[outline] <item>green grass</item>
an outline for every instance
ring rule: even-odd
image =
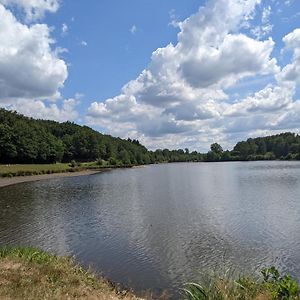
[[[205,276],[201,281],[201,283],[188,283],[183,290],[185,300],[224,300],[228,299],[245,300],[300,300],[300,291],[298,283],[289,275],[281,275],[275,267],[270,267],[272,268],[262,269],[260,278],[256,276],[240,277],[234,280],[231,274],[226,273],[224,276],[216,275]]]
[[[137,299],[131,292],[120,290],[102,278],[98,278],[93,274],[76,265],[71,258],[53,256],[37,249],[31,248],[4,248],[0,250],[0,299],[26,299],[30,300],[37,299],[107,299],[115,300],[120,299]]]
[[[92,273],[75,264],[71,258],[54,256],[37,249],[31,248],[2,248],[0,251],[0,299],[26,299],[30,300],[37,299],[104,299],[116,300],[120,299],[129,300],[139,299],[128,291],[121,290],[104,279],[96,276]],[[182,299],[189,300],[300,300],[300,292],[298,283],[288,275],[282,275],[273,267],[266,269],[262,270],[260,277],[255,276],[241,277],[233,279],[233,275],[228,272],[223,276],[217,275],[208,275],[204,276],[200,283],[188,283],[183,290],[183,295]],[[152,299],[150,294],[146,299]],[[166,296],[158,299],[168,299]]]
[[[72,168],[67,164],[62,163],[59,163],[55,164],[25,164],[5,165],[0,165],[0,174],[9,174],[9,173],[13,174],[17,174],[23,172],[24,172],[25,176],[27,172],[29,175],[30,173],[41,174],[45,174],[47,171],[55,173],[56,172],[61,172],[70,170]]]
[[[25,176],[35,175],[50,174],[55,173],[70,172],[75,170],[75,168],[71,168],[68,164],[58,163],[56,164],[27,164],[5,165],[0,165],[0,177],[4,177]]]
[[[95,162],[77,163],[72,167],[70,163],[43,164],[20,164],[4,165],[0,165],[0,177],[9,177],[22,176],[39,175],[56,173],[73,172],[81,171],[86,170],[98,170],[110,168],[120,168],[133,167],[130,165],[123,165],[119,164],[115,165],[110,165],[108,162],[104,161],[101,162],[101,166],[97,161]]]

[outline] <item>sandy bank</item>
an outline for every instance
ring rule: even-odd
[[[54,179],[64,177],[74,177],[81,176],[90,175],[103,172],[103,171],[84,170],[82,171],[75,172],[57,173],[40,175],[24,176],[20,176],[9,178],[4,178],[0,177],[0,187],[3,187],[20,183],[27,182],[37,181],[49,179]]]

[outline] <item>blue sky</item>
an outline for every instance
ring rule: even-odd
[[[172,14],[182,20],[198,10],[200,2],[195,0],[179,1],[155,1],[151,0],[145,1],[134,0],[128,1],[121,0],[117,1],[105,1],[91,0],[87,6],[85,0],[68,0],[62,2],[60,9],[56,14],[47,14],[46,23],[55,27],[54,36],[60,46],[69,50],[64,56],[67,62],[71,64],[69,68],[69,80],[65,81],[64,96],[71,97],[78,92],[85,94],[84,99],[89,102],[93,99],[105,99],[118,94],[122,86],[132,79],[137,77],[150,61],[151,54],[155,50],[172,42],[176,43],[178,29],[170,25]],[[62,36],[61,31],[63,23],[67,25],[68,33]],[[87,43],[86,48],[81,45],[82,41]],[[86,107],[86,101],[81,106]]]
[[[296,0],[209,0],[205,1],[187,0],[142,0],[112,0],[108,1],[90,0],[0,0],[0,106],[18,111],[32,117],[62,121],[68,120],[87,125],[114,136],[137,138],[149,148],[186,148],[206,151],[211,143],[218,142],[225,148],[231,148],[238,140],[285,131],[299,132],[300,120],[300,2]]]

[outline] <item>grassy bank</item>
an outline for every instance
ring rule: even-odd
[[[71,299],[136,300],[140,299],[127,290],[121,289],[102,278],[96,277],[93,273],[86,271],[81,267],[75,264],[71,258],[53,256],[37,249],[29,248],[2,248],[0,251],[0,299],[26,299],[30,300],[41,299]],[[201,283],[188,283],[182,291],[182,299],[187,300],[300,300],[300,291],[298,283],[289,275],[282,275],[273,267],[267,269],[261,270],[261,277],[241,277],[236,280],[233,279],[233,275],[228,273],[224,276],[207,274],[202,278]],[[166,295],[158,299],[169,299]],[[153,299],[149,293],[146,299]]]
[[[19,176],[26,176],[39,175],[59,173],[72,172],[77,172],[87,170],[99,170],[111,168],[119,168],[132,167],[131,165],[117,164],[108,164],[110,163],[102,160],[100,165],[99,162],[78,163],[74,162],[70,163],[43,164],[26,164],[4,165],[0,165],[0,178],[2,177],[9,178]]]
[[[49,174],[56,173],[67,172],[71,171],[72,167],[68,164],[59,163],[55,164],[27,164],[5,165],[0,165],[0,177],[6,177],[23,176],[36,175]]]
[[[300,300],[300,291],[298,283],[289,275],[281,275],[275,267],[262,269],[260,276],[255,276],[241,277],[235,280],[233,279],[233,275],[226,274],[225,276],[213,275],[205,276],[201,282],[202,283],[189,283],[183,291],[185,295],[185,300],[224,300],[228,299],[245,300]]]
[[[97,277],[91,273],[84,270],[75,264],[72,259],[53,256],[39,250],[30,248],[21,248],[19,249],[9,248],[0,249],[0,299],[26,299],[30,300],[43,299],[91,299],[116,300],[120,299],[129,300],[139,299],[127,291],[119,290],[111,284],[105,280]]]

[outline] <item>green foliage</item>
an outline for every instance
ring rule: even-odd
[[[0,165],[0,177],[9,177],[20,176],[39,175],[57,173],[67,172],[71,170],[72,168],[67,164],[59,163],[55,163],[57,164],[29,164],[7,165]]]
[[[5,248],[0,248],[0,258],[5,258],[9,257],[12,258],[14,257],[23,259],[29,262],[33,262],[41,264],[44,263],[48,263],[58,258],[45,252],[44,252],[37,249],[28,247],[29,248],[19,248],[3,247]]]
[[[72,168],[74,168],[80,165],[74,160],[71,160],[70,164],[68,165]]]
[[[61,162],[69,163],[74,160],[78,162],[105,161],[109,162],[112,158],[110,165],[120,165],[127,166],[139,164],[174,162],[226,161],[237,160],[271,160],[275,159],[300,160],[300,136],[292,133],[284,133],[277,135],[252,139],[237,143],[232,151],[223,151],[221,144],[213,143],[210,150],[207,154],[202,154],[196,151],[190,152],[188,148],[179,150],[160,149],[153,151],[149,151],[137,140],[125,140],[102,134],[86,126],[80,126],[70,122],[59,123],[54,121],[35,120],[4,109],[0,109],[0,164],[43,164]]]
[[[270,290],[273,299],[285,300],[294,299],[298,299],[300,298],[299,291],[299,286],[297,282],[298,281],[293,280],[289,274],[282,276],[281,276],[279,272],[275,267],[270,267],[272,268],[263,269],[261,272],[263,276],[263,279],[268,290]]]
[[[203,156],[195,151],[190,153],[188,149],[171,150],[165,149],[166,150],[149,151],[137,140],[128,139],[124,140],[107,135],[104,135],[86,126],[80,126],[70,122],[59,123],[54,121],[36,120],[21,115],[4,109],[0,109],[0,163],[5,164],[30,164],[64,162],[68,162],[75,161],[79,162],[96,161],[100,162],[100,160],[108,161],[110,165],[122,165],[126,166],[138,164],[146,164],[158,162],[174,162],[201,161]]]
[[[196,162],[203,161],[203,154],[199,153],[196,151],[191,152],[182,150],[182,149],[175,150],[163,149],[164,150],[159,149],[153,152],[150,151],[144,158],[146,164],[148,160],[149,157],[150,163],[177,162]]]
[[[262,299],[285,300],[300,299],[299,286],[297,282],[288,275],[281,276],[279,271],[274,267],[261,270],[262,278],[257,279],[249,277],[242,277],[236,280],[227,276],[223,277],[206,277],[202,284],[192,283],[187,284],[185,289],[183,289],[184,299],[189,300],[216,300],[235,299],[239,300]]]
[[[117,165],[117,160],[113,157],[112,156],[109,160],[109,164],[113,166]]]
[[[209,299],[207,293],[204,288],[200,285],[196,283],[189,283],[188,285],[187,283],[187,288],[183,289],[184,292],[187,300],[200,300]]]
[[[220,161],[221,159],[221,154],[218,153],[213,151],[209,151],[207,154],[206,160],[209,161]]]
[[[143,162],[143,156],[149,151],[136,140],[123,140],[119,138],[115,138],[108,135],[104,135],[86,126],[80,126],[70,122],[60,123],[52,121],[36,120],[21,115],[4,109],[0,109],[0,163],[5,164],[22,164],[68,162],[75,161],[80,162],[89,161],[104,160],[108,161],[112,157],[117,158],[124,164],[128,165],[136,163],[139,157]]]
[[[261,270],[261,274],[263,275],[263,280],[266,282],[277,282],[279,280],[280,276],[280,274],[278,270],[273,266],[272,267]]]
[[[254,139],[250,138],[246,141],[242,141],[237,143],[234,147],[232,151],[223,151],[222,147],[219,144],[215,143],[211,145],[211,151],[208,152],[205,159],[207,161],[232,161],[230,160],[238,161],[242,160],[246,161],[267,160],[273,160],[277,159],[286,160],[296,160],[300,159],[300,136],[293,133],[283,133],[276,135],[256,138]]]
[[[211,151],[217,154],[222,154],[223,150],[221,146],[222,145],[217,144],[219,143],[216,143],[212,144],[210,148],[211,148]]]
[[[97,159],[96,163],[98,166],[102,166],[104,163],[104,161],[100,158],[98,159]]]
[[[300,136],[292,133],[284,133],[276,135],[251,139],[237,143],[232,152],[232,155],[235,156],[236,160],[260,160],[283,159],[297,159],[300,152]]]

